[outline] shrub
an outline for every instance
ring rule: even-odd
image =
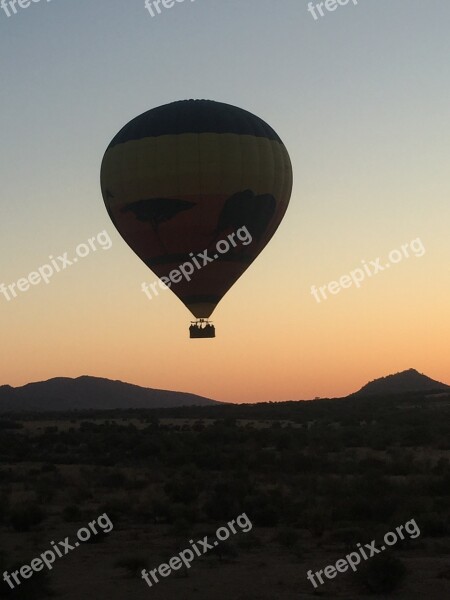
[[[36,600],[47,599],[55,595],[50,585],[50,578],[48,572],[44,571],[34,572],[31,578],[27,579],[20,578],[21,584],[15,585],[13,590],[3,578],[0,580],[0,598],[16,600]],[[30,565],[31,559],[9,566],[6,570],[9,574],[20,569],[24,564]],[[10,580],[15,584],[14,578]]]
[[[41,471],[42,473],[46,473],[57,472],[57,467],[52,463],[44,463],[41,467]]]
[[[92,533],[89,539],[82,543],[91,544],[99,544],[104,542],[108,535],[105,531],[101,530],[97,530],[96,534]]]
[[[2,492],[1,494],[0,492],[0,523],[6,522],[6,518],[8,514],[9,508],[9,496]]]
[[[435,512],[430,512],[432,513],[425,514],[421,516],[420,521],[422,533],[424,536],[435,537],[446,537],[449,533],[449,527],[446,516],[440,514]]]
[[[23,429],[23,426],[24,427],[22,423],[11,420],[4,419],[0,419],[0,430],[2,429],[7,430],[5,429],[12,430]]]
[[[143,569],[147,567],[147,559],[141,555],[131,555],[120,558],[114,564],[115,567],[124,569],[129,577],[136,577],[140,574]]]
[[[304,558],[305,556],[305,549],[304,544],[299,541],[297,541],[290,549],[291,553],[298,559],[300,560]]]
[[[386,552],[366,561],[359,569],[357,576],[360,581],[370,593],[390,593],[394,591],[398,588],[406,573],[406,569],[403,562],[398,558]]]
[[[299,538],[299,532],[293,529],[283,529],[278,532],[275,539],[283,546],[290,549],[295,545]]]
[[[261,547],[262,543],[261,539],[252,531],[250,531],[241,536],[237,537],[237,543],[238,547],[244,550],[250,550]]]
[[[192,527],[192,522],[183,517],[179,517],[175,519],[175,520],[172,526],[172,531],[175,536],[181,535],[187,535],[191,531]]]
[[[13,528],[18,532],[25,532],[30,531],[31,528],[39,524],[44,520],[45,516],[40,507],[36,504],[25,504],[18,505],[10,511],[10,521]]]
[[[62,517],[65,522],[76,522],[81,520],[81,512],[80,508],[76,505],[69,505],[64,508],[62,513]]]
[[[212,549],[208,553],[209,555],[218,557],[220,561],[225,560],[232,560],[238,556],[238,552],[235,546],[231,542],[227,541],[221,541]]]

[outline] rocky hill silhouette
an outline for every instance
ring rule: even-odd
[[[95,409],[159,408],[197,405],[202,406],[221,403],[194,394],[141,387],[119,381],[87,376],[82,376],[77,378],[54,378],[47,381],[32,383],[16,388],[6,385],[0,387],[0,413],[15,411],[65,411]]]
[[[363,386],[359,391],[350,396],[358,396],[377,395],[377,396],[409,392],[450,392],[450,386],[434,380],[412,368],[401,372],[376,379]]]

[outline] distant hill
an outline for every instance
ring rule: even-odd
[[[439,382],[432,379],[414,369],[409,369],[402,372],[373,380],[364,386],[357,392],[350,396],[384,395],[409,392],[429,392],[433,391],[440,392],[446,391],[450,392],[450,386]]]
[[[157,408],[171,407],[216,405],[222,403],[196,395],[187,393],[146,388],[118,381],[86,376],[75,378],[56,378],[41,382],[31,383],[21,387],[14,388],[8,385],[0,386],[0,413],[15,411],[64,411],[98,409]]]

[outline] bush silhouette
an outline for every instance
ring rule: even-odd
[[[140,555],[129,555],[131,556],[126,556],[119,559],[114,563],[115,567],[124,569],[127,573],[129,577],[135,577],[139,576],[143,569],[147,567],[147,560],[144,556]]]
[[[34,572],[30,579],[26,579],[20,578],[21,584],[17,585],[14,579],[10,579],[15,586],[13,590],[2,578],[0,584],[0,598],[4,599],[27,600],[36,600],[47,599],[55,595],[54,591],[50,587],[50,580],[48,572],[44,571]],[[31,558],[12,565],[6,569],[9,574],[20,569],[24,565],[30,565]],[[2,566],[1,571],[5,571]]]
[[[77,505],[70,505],[66,507],[65,507],[62,513],[62,517],[65,522],[76,522],[81,520],[81,511]]]
[[[209,551],[209,555],[214,556],[219,558],[219,561],[227,560],[231,560],[237,558],[238,552],[234,544],[229,541],[220,541],[219,544]]]
[[[44,520],[45,516],[40,507],[36,504],[29,503],[18,505],[11,510],[10,517],[10,522],[15,531],[20,532],[28,532],[33,527],[39,524]]]
[[[398,558],[390,554],[385,552],[366,562],[361,566],[357,574],[358,578],[370,593],[390,593],[394,591],[398,588],[406,573],[406,569],[403,562]]]
[[[294,529],[281,529],[276,536],[276,540],[283,546],[290,549],[293,548],[299,539],[299,533]]]

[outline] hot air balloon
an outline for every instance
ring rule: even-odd
[[[133,119],[118,132],[107,148],[101,165],[101,188],[106,208],[116,228],[130,247],[153,272],[175,293],[197,320],[191,322],[190,338],[215,337],[215,328],[208,320],[218,303],[271,239],[286,212],[292,189],[292,169],[288,152],[276,132],[260,118],[235,106],[208,100],[187,100],[172,103],[152,109]],[[249,235],[244,242],[245,231]]]

